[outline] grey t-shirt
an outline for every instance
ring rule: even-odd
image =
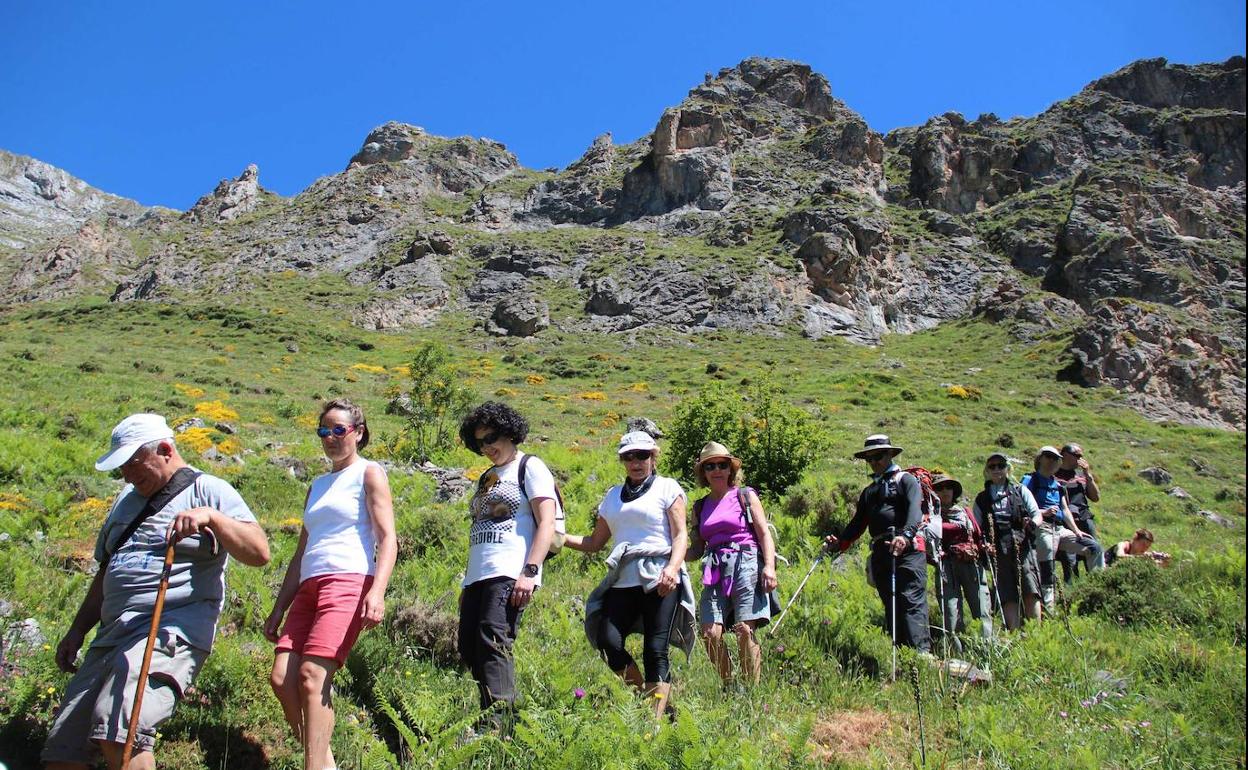
[[[90,647],[111,647],[148,633],[163,568],[166,532],[177,513],[199,507],[210,507],[241,523],[257,521],[237,491],[226,481],[204,473],[160,510],[144,521],[126,543],[118,546],[117,539],[147,502],[128,484],[117,498],[97,537],[95,559],[103,564],[106,548],[115,551],[105,571],[100,627]],[[199,535],[180,540],[176,548],[160,625],[195,647],[210,652],[224,596],[227,553],[221,548],[214,556],[211,538]]]

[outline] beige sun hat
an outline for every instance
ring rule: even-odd
[[[713,459],[722,458],[730,461],[732,466],[732,471],[734,474],[741,469],[741,460],[732,454],[728,448],[719,442],[711,441],[704,445],[694,465],[694,472],[696,473],[700,471],[704,462]]]

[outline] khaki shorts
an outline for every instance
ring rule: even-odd
[[[41,758],[45,762],[92,763],[99,757],[98,741],[124,744],[128,728],[136,682],[141,668],[147,637],[141,636],[121,646],[89,649],[75,674],[68,684],[57,715],[50,730]],[[179,637],[162,633],[154,647],[135,740],[135,751],[152,751],[158,726],[170,717],[176,704],[208,656],[208,652],[191,646]]]

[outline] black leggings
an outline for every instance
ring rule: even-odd
[[[625,639],[640,618],[643,630],[643,661],[646,682],[670,682],[670,671],[668,649],[671,628],[679,602],[679,589],[660,597],[657,591],[646,593],[643,587],[610,588],[606,594],[598,639],[599,649],[611,669],[617,673],[636,663],[625,647]]]

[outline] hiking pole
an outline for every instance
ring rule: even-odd
[[[892,680],[896,682],[897,674],[897,637],[896,614],[896,555],[891,553],[891,543],[890,546],[890,553],[892,556],[892,562],[890,585],[890,602],[892,654]]]
[[[827,555],[828,551],[826,547],[821,547],[820,552],[814,561],[803,579],[773,624],[768,625],[768,636],[772,635],[777,631],[785,616],[796,600],[815,571],[819,566]],[[840,558],[841,552],[836,555],[833,559],[833,564]]]
[[[917,662],[911,661],[911,681],[915,696],[920,738],[921,762],[921,767],[926,768],[926,758],[925,735],[919,675],[919,671]]]
[[[135,689],[134,702],[129,721],[126,740],[123,750],[121,767],[126,769],[129,765],[138,728],[142,702],[164,603],[174,559],[176,536],[171,530],[166,537],[167,545],[158,590],[153,611],[152,619],[140,670]]]

